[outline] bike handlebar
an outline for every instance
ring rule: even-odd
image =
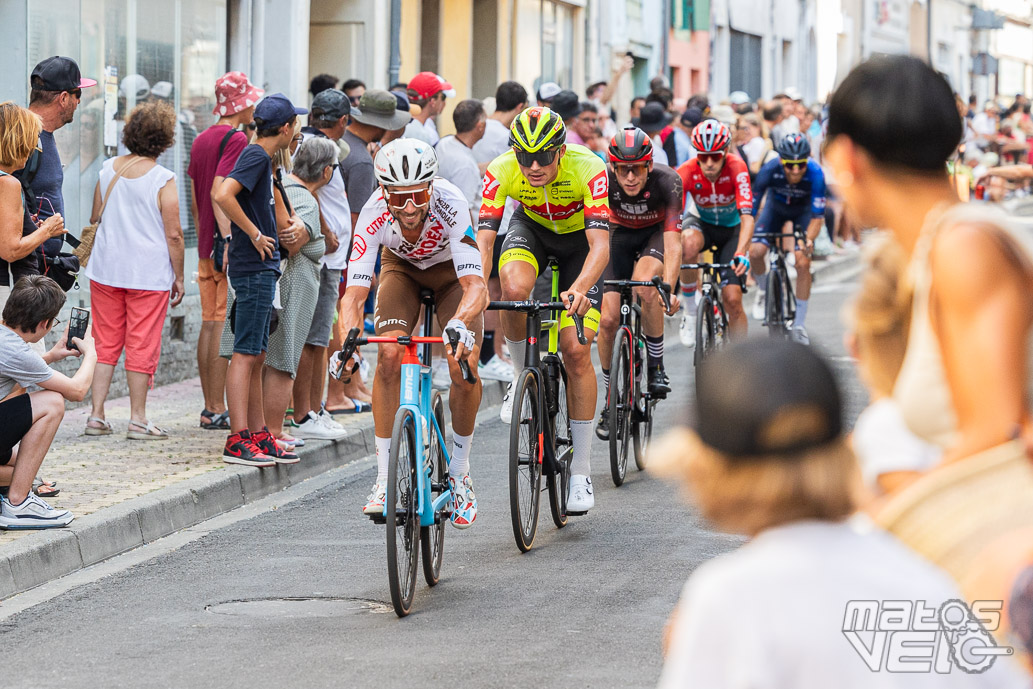
[[[647,281],[623,280],[604,280],[604,285],[619,287],[654,287],[659,293],[663,302],[666,311],[670,311],[670,297],[671,287],[658,276],[654,276],[651,280]]]
[[[493,310],[520,311],[528,314],[537,313],[542,311],[567,310],[569,306],[561,302],[543,302],[531,299],[519,301],[491,301],[486,308]],[[575,313],[571,317],[575,326],[578,340],[581,345],[587,345],[588,341],[584,334],[584,328],[583,317]]]
[[[339,380],[344,376],[347,365],[358,346],[368,344],[395,343],[403,345],[418,344],[438,344],[442,340],[437,337],[425,337],[408,335],[393,337],[359,337],[360,329],[356,327],[350,330],[340,351],[339,359],[341,363],[340,367],[334,374],[335,378]],[[477,382],[467,362],[464,358],[458,362],[465,381],[471,384]],[[454,352],[458,341],[458,337],[454,330],[450,328],[446,330]],[[353,374],[359,365],[355,364],[348,373]]]
[[[459,359],[459,365],[465,381],[468,383],[472,384],[476,383],[476,379],[473,375],[466,359]],[[459,341],[458,336],[454,328],[446,328],[445,331],[451,345],[453,354],[456,350]]]

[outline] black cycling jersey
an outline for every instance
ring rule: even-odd
[[[680,176],[671,167],[655,164],[647,179],[642,191],[634,197],[629,197],[621,188],[613,171],[609,172],[609,189],[610,225],[611,229],[622,228],[632,230],[640,230],[644,228],[654,228],[666,231],[680,231],[680,215],[682,207],[682,185]]]

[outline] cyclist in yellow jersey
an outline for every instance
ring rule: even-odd
[[[498,264],[504,300],[524,300],[531,296],[537,277],[552,256],[558,261],[561,299],[570,306],[561,319],[560,348],[568,375],[568,408],[570,417],[573,453],[567,511],[582,514],[595,505],[590,476],[590,456],[597,391],[595,371],[591,359],[591,342],[599,326],[601,295],[601,278],[609,260],[609,233],[608,176],[603,161],[584,146],[565,144],[566,133],[562,120],[548,108],[536,107],[523,111],[511,124],[510,149],[490,163],[484,178],[477,240],[485,270],[490,270],[494,241],[500,226],[507,198],[519,201],[522,206],[513,215]],[[514,374],[520,373],[525,354],[525,317],[523,313],[505,311],[500,314],[510,352],[514,360]],[[583,315],[588,345],[579,344],[570,314]],[[503,403],[501,418],[508,423],[512,414],[512,381]]]

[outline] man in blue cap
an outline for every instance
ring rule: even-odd
[[[258,103],[254,116],[258,138],[242,151],[232,172],[223,180],[214,199],[232,223],[226,271],[235,294],[231,325],[234,336],[233,353],[227,375],[227,404],[230,414],[231,432],[223,452],[224,462],[263,467],[299,461],[297,455],[282,450],[268,430],[264,418],[261,377],[268,340],[275,287],[280,274],[273,180],[273,155],[288,148],[293,138],[297,116],[309,111],[294,106],[286,96],[275,92]],[[287,232],[301,230],[292,226]],[[294,225],[301,222],[292,217]]]

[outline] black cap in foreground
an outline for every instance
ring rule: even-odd
[[[747,340],[715,354],[704,361],[696,381],[698,403],[693,427],[705,444],[735,459],[746,460],[756,457],[775,454],[791,454],[834,441],[842,432],[842,412],[841,397],[833,374],[827,362],[811,348],[795,342],[763,338]]]

